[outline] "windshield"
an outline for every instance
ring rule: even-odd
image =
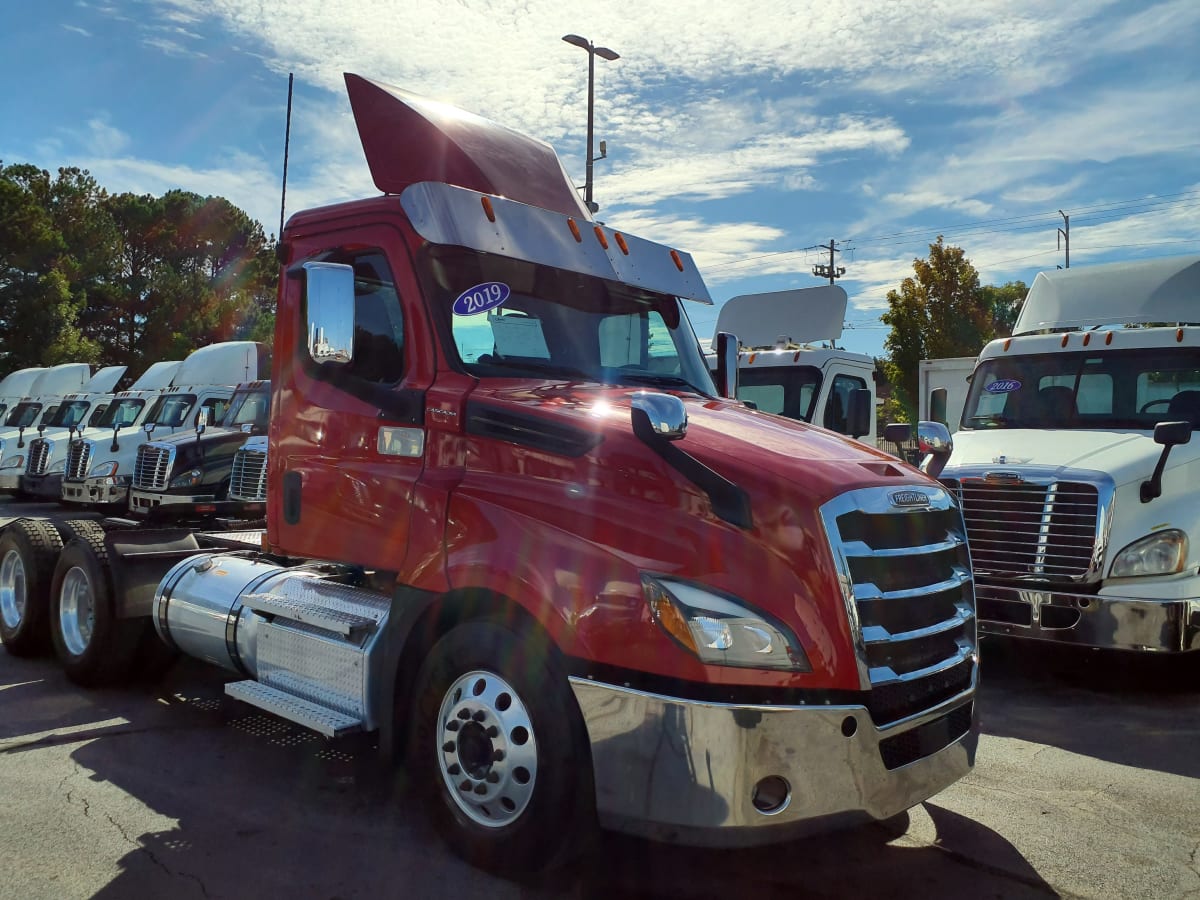
[[[264,391],[235,392],[221,424],[225,427],[237,427],[248,424],[263,428],[267,427],[269,412],[269,394]]]
[[[97,420],[90,423],[94,427],[107,428],[111,429],[117,426],[128,427],[134,424],[145,404],[145,400],[137,398],[127,398],[115,402],[108,406],[103,415]]]
[[[196,396],[191,394],[175,394],[162,397],[152,420],[155,425],[173,428],[180,427],[186,423],[188,414],[196,400]]]
[[[16,405],[10,412],[4,422],[5,426],[16,428],[29,428],[37,418],[42,409],[42,404],[34,402],[24,402]]]
[[[680,390],[712,396],[716,393],[696,338],[677,298],[618,283],[516,260],[454,248],[436,247],[428,250],[429,269],[437,285],[435,302],[448,324],[456,355],[469,373],[481,378],[541,377]]]
[[[45,421],[46,427],[78,428],[85,417],[90,407],[90,401],[82,400],[63,402],[53,416]]]
[[[1200,349],[1181,348],[1173,350],[1149,349],[1095,353],[1048,354],[990,359],[981,364],[974,376],[962,419],[963,428],[1113,429],[1152,429],[1159,421],[1188,420],[1200,426]]]
[[[738,399],[752,402],[758,410],[810,423],[822,380],[820,370],[811,366],[771,366],[758,369],[745,367],[739,371]]]

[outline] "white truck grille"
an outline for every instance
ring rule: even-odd
[[[42,438],[37,438],[30,442],[29,454],[25,471],[27,475],[45,475],[50,459],[50,445],[48,441]]]
[[[139,448],[134,470],[133,486],[143,490],[162,491],[167,488],[175,453],[175,448],[153,443],[146,443]]]
[[[77,438],[71,442],[68,452],[66,467],[64,475],[64,480],[79,481],[84,480],[87,474],[94,447],[93,442]]]
[[[266,500],[266,488],[267,456],[266,452],[255,449],[243,447],[236,452],[232,465],[229,495],[231,499],[249,502],[255,501],[262,502]]]

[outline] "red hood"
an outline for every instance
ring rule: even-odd
[[[566,174],[552,146],[452,106],[415,95],[401,89],[346,73],[345,81],[363,148],[375,184],[383,193],[400,194],[408,185],[426,181],[450,184],[589,220],[590,216]]]

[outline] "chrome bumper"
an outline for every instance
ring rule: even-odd
[[[82,481],[63,481],[61,497],[64,501],[94,504],[123,504],[128,497],[129,487],[128,482],[113,483],[109,477],[86,479]]]
[[[23,474],[23,469],[18,469],[14,468],[0,473],[0,492],[7,493],[12,493],[17,491],[20,485],[20,480]]]
[[[980,633],[1074,644],[1087,647],[1146,651],[1177,651],[1200,650],[1200,599],[1155,600],[1079,594],[984,584],[976,581],[976,594]]]
[[[796,835],[892,817],[930,797],[968,773],[973,766],[978,734],[973,688],[920,714],[878,730],[863,706],[739,706],[683,700],[572,677],[571,684],[590,736],[598,811],[604,827],[678,843],[713,846],[745,846],[783,841]],[[782,778],[790,789],[785,801],[774,809],[760,810],[754,803],[758,783],[771,777]]]

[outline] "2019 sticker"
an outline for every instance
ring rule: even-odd
[[[1019,390],[1022,386],[1020,381],[1011,379],[997,380],[992,382],[985,386],[986,391],[993,394],[1013,392]]]
[[[502,305],[510,297],[510,289],[507,284],[500,282],[489,282],[473,286],[460,294],[455,300],[452,307],[454,313],[461,316],[467,316],[485,313]]]

